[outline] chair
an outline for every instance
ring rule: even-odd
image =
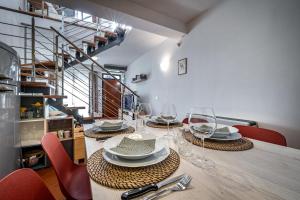
[[[47,154],[51,162],[55,172],[58,179],[59,185],[62,192],[67,199],[78,200],[88,200],[92,199],[91,189],[88,172],[87,171],[86,166],[78,165],[74,164],[72,160],[70,159],[56,135],[49,133],[44,135],[41,142],[43,148]]]
[[[20,169],[13,172],[8,175],[1,180],[0,181],[0,199],[15,200],[55,200],[54,196],[51,193],[48,189],[43,181],[36,172],[35,173],[32,169],[24,168],[25,169]]]
[[[203,119],[200,119],[194,118],[192,119],[193,123],[207,123],[207,121]],[[189,124],[189,118],[184,118],[182,122],[184,124]]]
[[[275,131],[266,129],[249,126],[237,125],[233,126],[237,128],[238,128],[240,133],[242,134],[242,136],[258,140],[270,143],[277,144],[283,146],[287,146],[287,143],[285,138],[282,134]]]

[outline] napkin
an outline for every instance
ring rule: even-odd
[[[122,127],[123,123],[124,122],[119,120],[117,121],[101,121],[95,122],[95,125],[98,126],[103,129],[120,129]]]
[[[129,137],[124,137],[119,144],[115,147],[111,148],[111,150],[117,153],[125,155],[141,155],[148,154],[154,151],[156,139],[142,140],[136,140],[128,138]]]
[[[225,127],[221,128],[217,128],[215,132],[222,134],[229,134],[230,133],[230,129],[228,127]]]

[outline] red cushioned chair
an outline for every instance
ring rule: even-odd
[[[242,134],[242,136],[258,140],[266,142],[280,145],[285,146],[287,146],[287,143],[285,138],[282,134],[275,131],[266,129],[249,126],[237,125],[233,126],[237,128],[238,128],[240,133]]]
[[[35,173],[32,169],[28,169],[24,168],[25,169],[20,169],[13,172],[5,177],[1,180],[0,181],[0,199],[7,200],[55,200],[54,196],[51,193],[48,189],[43,181],[36,172]]]
[[[204,123],[207,123],[207,121],[203,119],[200,119],[194,118],[192,119],[193,123],[202,123],[200,122]],[[189,118],[184,118],[186,119],[183,119],[182,123],[187,124],[189,124]]]
[[[88,172],[87,171],[86,166],[78,165],[74,164],[67,154],[64,148],[60,142],[56,135],[49,133],[44,135],[41,142],[43,148],[47,154],[51,162],[58,179],[61,191],[67,199],[78,200],[88,200],[92,199],[91,190]]]

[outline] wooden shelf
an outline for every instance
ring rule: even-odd
[[[44,118],[35,118],[31,119],[23,119],[19,121],[21,122],[25,122],[23,123],[28,122],[41,122],[45,120]]]
[[[55,116],[51,117],[48,117],[47,119],[48,121],[53,120],[58,120],[69,119],[73,119],[73,117],[71,116]]]
[[[28,147],[37,146],[41,145],[41,141],[39,140],[23,140],[25,141],[21,141],[22,148],[23,147]]]
[[[131,82],[133,83],[137,83],[142,82],[148,80],[146,79],[139,79]]]

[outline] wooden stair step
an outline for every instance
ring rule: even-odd
[[[53,61],[39,61],[41,62],[36,62],[35,65],[35,67],[46,67],[50,69],[55,69],[55,62]],[[34,65],[31,63],[27,63],[25,64],[21,64],[21,67],[32,66]]]
[[[93,41],[83,40],[82,43],[86,43],[88,46],[95,47],[96,46],[94,42]]]
[[[52,88],[54,89],[55,87],[47,83],[43,82],[33,82],[21,81],[21,87],[36,88]]]
[[[69,49],[73,49],[76,50],[76,48],[72,46],[69,46]],[[81,49],[80,47],[79,49],[83,51],[82,47]]]
[[[105,43],[109,40],[107,38],[95,35],[94,38],[95,43],[97,41],[101,42],[105,42]]]
[[[47,71],[50,72],[54,72],[54,70],[53,69],[39,68],[35,68],[35,71],[38,72],[43,72]],[[31,71],[34,69],[26,67],[21,67],[21,71]]]
[[[105,32],[105,37],[117,37],[117,33],[108,31]]]
[[[50,80],[56,80],[56,78],[54,77],[48,77],[40,75],[37,75],[34,77],[38,78]],[[20,76],[25,77],[33,77],[31,73],[20,73]]]
[[[43,95],[44,98],[51,98],[58,99],[67,98],[67,96],[59,95]]]
[[[70,58],[70,55],[66,53],[58,53],[57,55],[62,57],[63,56],[65,58]]]

